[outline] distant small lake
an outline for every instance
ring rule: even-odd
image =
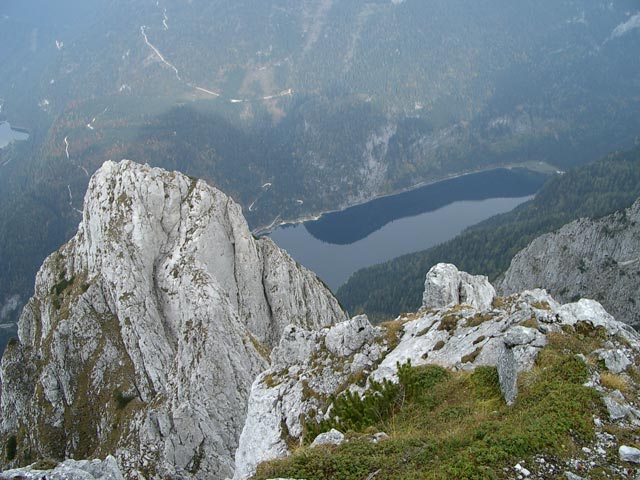
[[[462,176],[392,196],[379,198],[343,211],[323,215],[319,220],[279,227],[270,234],[271,238],[297,261],[313,271],[335,291],[356,271],[362,268],[386,261],[401,255],[425,249],[450,239],[466,228],[494,215],[507,212],[531,198],[548,177],[541,174],[522,169],[497,169],[491,171]]]
[[[21,129],[16,129],[12,128],[8,122],[0,122],[0,148],[3,148],[13,141],[27,140],[30,136],[26,132]]]

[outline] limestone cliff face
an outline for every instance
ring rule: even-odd
[[[312,331],[346,319],[336,300],[313,274],[301,267],[268,239],[253,239],[238,205],[218,190],[183,175],[124,161],[106,162],[91,180],[85,199],[83,219],[74,238],[46,260],[37,277],[34,297],[27,303],[19,323],[19,341],[8,346],[1,364],[3,418],[0,433],[4,439],[16,437],[18,462],[45,457],[103,458],[113,453],[128,477],[156,475],[184,478],[223,478],[233,473],[233,458],[245,419],[247,401],[253,379],[269,366],[268,352],[278,344],[287,325],[294,324]]]
[[[598,220],[582,219],[569,223],[556,232],[540,236],[514,257],[498,289],[503,294],[509,294],[530,288],[543,287],[561,302],[583,297],[598,300],[616,319],[640,328],[640,291],[638,287],[640,280],[640,199],[629,208]]]

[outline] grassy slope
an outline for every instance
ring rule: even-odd
[[[640,147],[627,152],[615,153],[585,166],[579,167],[549,181],[541,190],[534,199],[520,206],[511,212],[493,217],[463,232],[452,240],[424,251],[406,255],[382,264],[358,271],[338,290],[337,295],[342,303],[352,314],[367,313],[372,319],[379,320],[394,317],[401,312],[414,311],[420,306],[425,273],[438,262],[448,262],[456,264],[461,270],[476,274],[487,274],[492,280],[506,270],[513,256],[539,235],[552,231],[575,219],[587,216],[597,218],[629,206],[640,196]]]
[[[350,441],[338,447],[300,448],[290,457],[265,463],[259,466],[256,479],[287,477],[314,480],[339,478],[343,480],[373,478],[377,480],[392,479],[474,479],[513,478],[513,465],[524,460],[527,465],[534,465],[533,456],[542,455],[550,462],[562,465],[565,460],[580,455],[581,447],[594,440],[593,414],[601,416],[603,408],[596,391],[582,385],[588,379],[590,369],[597,368],[582,361],[576,354],[587,354],[602,345],[606,338],[572,332],[549,334],[549,344],[541,353],[533,370],[519,377],[519,397],[513,407],[507,407],[501,397],[495,367],[480,367],[473,372],[452,372],[433,365],[412,368],[395,398],[395,405],[390,412],[380,409],[380,419],[349,433]],[[377,444],[370,443],[368,433],[383,431],[390,435],[390,439]],[[606,478],[605,467],[591,471],[593,478]]]

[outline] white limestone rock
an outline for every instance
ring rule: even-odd
[[[325,402],[331,395],[346,390],[362,393],[370,381],[397,380],[397,365],[410,361],[413,366],[436,364],[456,370],[471,370],[479,366],[497,366],[502,390],[506,401],[511,404],[516,400],[518,374],[533,367],[540,350],[547,345],[547,334],[572,327],[581,328],[583,323],[602,329],[610,336],[613,350],[620,350],[630,359],[640,352],[640,336],[625,325],[614,320],[597,302],[585,301],[560,306],[545,290],[535,289],[495,301],[495,307],[479,308],[469,304],[443,301],[446,305],[396,319],[395,325],[402,324],[395,347],[390,350],[386,333],[379,327],[371,327],[365,317],[358,317],[322,330],[313,332],[296,327],[294,332],[287,327],[278,347],[271,352],[272,367],[254,382],[249,403],[249,415],[241,437],[236,459],[236,480],[249,478],[259,462],[288,455],[287,441],[302,441],[302,421],[320,420],[331,414]],[[627,419],[633,423],[633,409],[624,412]],[[445,275],[435,275],[438,280]],[[451,271],[446,265],[442,270]],[[354,385],[354,378],[361,380]]]
[[[522,326],[513,326],[504,334],[504,342],[507,347],[512,348],[518,346],[540,343],[538,346],[544,346],[544,336],[534,329]]]
[[[312,273],[301,267],[268,239],[254,239],[238,205],[223,193],[198,180],[176,173],[124,161],[106,162],[91,179],[85,199],[83,219],[74,238],[45,261],[37,276],[34,296],[26,306],[19,323],[19,344],[7,349],[0,367],[3,417],[0,432],[5,437],[23,429],[28,434],[19,436],[18,454],[30,448],[34,456],[58,458],[114,453],[124,473],[144,470],[158,476],[215,479],[233,475],[235,451],[244,422],[252,381],[269,366],[269,351],[278,344],[286,326],[294,323],[312,331],[346,319],[336,300]]]
[[[619,447],[619,456],[622,461],[640,464],[640,449],[624,445]]]
[[[603,395],[602,399],[609,414],[610,421],[615,422],[623,419],[628,421],[636,427],[640,427],[640,411],[629,404],[622,393],[618,390],[615,390],[607,395]]]
[[[481,310],[489,309],[495,296],[495,289],[489,282],[486,276],[474,276],[465,272],[461,272],[452,264],[440,263],[431,268],[426,277],[422,304],[422,308],[436,308],[461,304],[465,304]]]
[[[48,480],[125,480],[114,457],[109,455],[104,461],[98,460],[83,460],[79,461],[67,460],[58,464],[55,468],[47,470],[41,470],[35,469],[33,465],[29,467],[10,470],[0,473],[0,480],[41,480],[45,478]]]
[[[322,399],[334,393],[354,375],[360,374],[365,378],[382,357],[385,348],[381,343],[381,329],[370,324],[366,316],[360,316],[316,332],[308,331],[298,327],[287,327],[278,346],[271,353],[271,368],[258,377],[252,386],[247,419],[241,435],[236,456],[235,480],[245,479],[251,476],[260,462],[289,455],[287,440],[300,440],[303,432],[302,420],[312,415],[319,420],[322,416]],[[352,350],[358,344],[358,352]]]
[[[587,299],[581,299],[577,302],[567,304],[560,307],[558,314],[562,323],[572,326],[579,322],[587,322],[596,327],[601,326],[608,329],[612,328],[617,331],[621,326],[617,325],[613,317],[603,308],[601,304],[593,300]]]
[[[352,356],[361,349],[364,344],[369,343],[376,337],[376,332],[365,315],[361,315],[335,325],[327,334],[325,338],[325,344],[328,350],[333,354],[340,357],[347,357]]]
[[[258,377],[252,387],[246,421],[235,457],[235,478],[247,478],[255,472],[255,468],[260,462],[276,458],[282,458],[289,454],[287,445],[281,434],[282,422],[282,412],[290,407],[295,408],[301,403],[302,393],[301,389],[287,389],[288,385],[280,385],[270,388],[264,382],[270,372],[265,372]],[[282,405],[286,395],[287,405]]]
[[[609,414],[610,421],[616,421],[625,418],[630,412],[630,407],[625,401],[622,395],[619,391],[615,391],[612,395],[603,396],[603,402],[605,405]],[[619,395],[614,395],[617,393]]]
[[[318,332],[303,329],[295,325],[288,325],[284,330],[279,344],[272,351],[270,356],[272,369],[283,369],[288,366],[303,363],[316,351],[320,336]]]
[[[624,371],[633,363],[622,349],[616,349],[612,350],[603,350],[598,352],[598,358],[604,362],[606,367],[611,373],[616,374],[622,373]]]
[[[488,311],[463,305],[443,308],[425,313],[421,318],[407,322],[404,326],[404,332],[398,346],[386,356],[372,376],[375,381],[386,379],[396,380],[397,363],[403,364],[410,360],[413,365],[437,364],[448,368],[465,369],[472,369],[480,365],[497,366],[504,352],[505,338],[509,345],[518,372],[530,369],[539,351],[546,343],[545,335],[536,330],[517,325],[533,317],[540,322],[551,322],[551,311],[537,309],[522,299],[531,298],[539,298],[540,294],[533,295],[528,291],[511,299],[512,306],[509,310],[493,309]]]
[[[345,440],[345,435],[336,429],[332,429],[328,432],[322,433],[317,436],[311,444],[311,448],[317,447],[323,445],[332,445],[337,446],[342,444]]]

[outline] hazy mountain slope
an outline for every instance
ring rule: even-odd
[[[127,471],[160,476],[221,479],[233,473],[233,456],[244,421],[246,404],[252,379],[268,366],[268,353],[289,323],[315,329],[346,319],[336,300],[315,275],[301,267],[269,240],[253,238],[237,204],[228,197],[200,180],[124,161],[106,162],[90,181],[81,223],[74,238],[46,260],[37,277],[35,293],[25,308],[19,322],[19,340],[10,341],[3,357],[0,372],[2,384],[2,445],[13,438],[15,463],[28,464],[40,458],[91,458],[113,454]]]
[[[564,226],[555,232],[538,237],[514,257],[499,286],[499,290],[506,295],[525,289],[543,285],[556,298],[562,301],[578,298],[592,298],[597,300],[618,320],[639,327],[640,281],[640,199],[629,208],[598,220],[584,219],[578,220]]]
[[[29,141],[0,152],[0,224],[10,232],[0,239],[0,306],[19,293],[24,302],[37,266],[52,247],[73,235],[89,176],[107,158],[150,158],[156,165],[179,169],[220,186],[244,206],[252,228],[331,209],[428,180],[491,166],[542,160],[564,168],[632,143],[640,120],[638,72],[640,32],[629,23],[638,6],[632,1],[506,1],[391,1],[275,0],[208,1],[154,0],[49,3],[8,0],[0,8],[0,52],[8,61],[0,73],[1,115],[32,133]]]
[[[440,261],[452,262],[473,273],[485,272],[493,279],[507,269],[513,256],[535,238],[543,233],[552,231],[573,220],[582,217],[600,217],[629,206],[640,196],[640,148],[627,152],[613,154],[591,164],[577,168],[551,180],[542,188],[534,199],[520,206],[510,213],[494,217],[468,229],[452,240],[427,250],[403,256],[386,263],[356,272],[337,292],[337,296],[351,313],[365,312],[375,319],[389,319],[402,312],[415,310],[421,301],[423,272]]]

